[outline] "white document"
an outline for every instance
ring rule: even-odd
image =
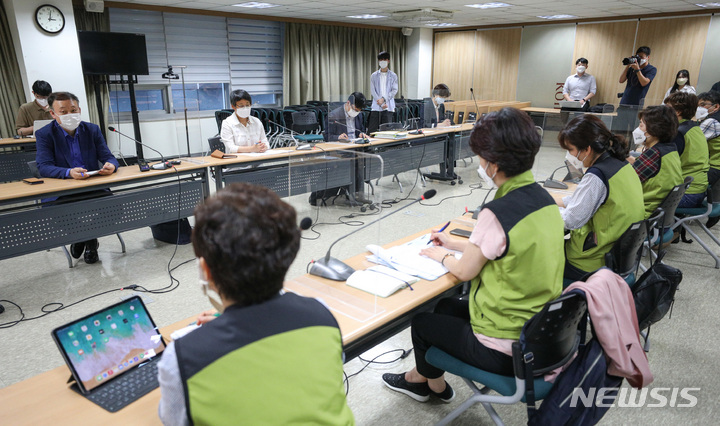
[[[420,279],[382,265],[378,265],[367,269],[354,272],[346,281],[347,285],[384,298],[405,287],[410,287]]]
[[[367,250],[374,254],[367,257],[369,261],[390,267],[404,273],[422,278],[430,281],[435,280],[449,271],[441,263],[427,257],[420,255],[420,251],[428,246],[428,242],[431,234],[427,234],[402,245],[396,246],[389,249],[384,249],[376,245],[370,245],[366,246]],[[455,258],[460,258],[462,253],[455,253]]]
[[[238,153],[238,155],[243,155],[255,157],[267,156],[271,155],[278,154],[293,152],[295,150],[277,149],[272,149],[261,153],[260,152],[246,153]]]

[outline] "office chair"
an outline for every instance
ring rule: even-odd
[[[210,150],[211,153],[215,151],[215,150],[219,150],[224,153],[226,152],[226,148],[219,135],[214,136],[208,139]]]
[[[717,182],[707,189],[707,198],[702,207],[690,208],[678,208],[675,210],[676,220],[672,228],[674,230],[680,228],[684,229],[688,233],[702,246],[715,261],[715,268],[720,270],[720,257],[712,251],[708,245],[693,231],[689,225],[694,222],[720,247],[720,241],[705,225],[702,221],[707,218],[720,216],[720,182]],[[677,215],[684,215],[685,217],[677,217]]]
[[[311,110],[306,110],[302,111],[298,111],[292,112],[292,124],[290,127],[294,132],[301,133],[297,135],[291,135],[296,142],[309,143],[319,142],[324,140],[323,136],[313,132],[319,131],[320,125],[317,119],[316,111]]]
[[[637,272],[643,252],[643,244],[647,241],[648,231],[648,222],[645,220],[641,220],[630,225],[628,229],[618,238],[609,252],[605,253],[605,265],[614,272],[619,275],[632,287],[636,280],[636,276]]]
[[[434,346],[430,348],[426,354],[426,360],[435,367],[461,377],[474,394],[437,424],[445,426],[476,403],[481,403],[497,426],[504,424],[491,404],[511,405],[521,401],[526,402],[527,391],[526,384],[526,359],[531,365],[534,397],[536,401],[543,400],[554,384],[545,381],[543,375],[568,363],[579,347],[581,336],[580,327],[587,312],[587,303],[581,295],[574,293],[569,293],[547,303],[541,311],[528,320],[523,328],[525,339],[524,347],[518,342],[513,343],[513,354],[514,376],[504,376],[488,372],[463,362]],[[501,396],[487,394],[491,389]],[[478,388],[474,382],[482,384],[483,388]]]
[[[234,113],[234,110],[230,109],[225,109],[221,110],[215,111],[215,117],[218,130],[218,133],[220,133],[222,127],[222,123],[223,121]]]
[[[380,124],[379,129],[379,131],[384,131],[403,130],[404,128],[402,122],[392,122],[390,123],[386,123]]]
[[[654,218],[661,210],[663,214],[662,220],[656,222],[650,231],[652,233],[646,245],[649,253],[651,263],[658,256],[651,248],[657,246],[658,253],[663,249],[663,245],[671,242],[674,234],[672,228],[675,221],[675,212],[685,192],[694,179],[689,175],[682,183],[673,187],[665,198],[656,209],[653,214]],[[641,263],[639,266],[644,271],[648,269]]]
[[[27,164],[33,177],[41,178],[37,165],[36,161],[29,161]],[[72,257],[66,247],[63,244],[62,248],[68,261],[69,268],[73,268],[74,266]],[[115,233],[121,243],[122,253],[126,253],[126,247],[123,239],[120,233]]]

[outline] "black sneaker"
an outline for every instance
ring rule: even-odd
[[[720,216],[716,216],[714,217],[709,217],[707,222],[706,225],[707,228],[711,228],[712,227],[720,221]]]
[[[451,386],[450,387],[449,383],[445,382],[446,386],[445,390],[442,392],[438,393],[431,390],[430,391],[433,395],[441,399],[443,402],[448,403],[452,401],[455,397],[455,393]]]
[[[405,380],[405,373],[396,374],[388,373],[384,373],[382,378],[386,386],[391,389],[405,394],[420,402],[425,402],[429,400],[430,390],[427,382],[419,383],[410,383]]]
[[[82,256],[85,249],[85,242],[79,242],[81,243],[77,243],[71,244],[70,251],[71,256],[76,259],[78,259]]]
[[[99,259],[97,250],[99,246],[99,243],[97,239],[85,242],[85,248],[84,259],[85,263],[90,264],[96,263]]]

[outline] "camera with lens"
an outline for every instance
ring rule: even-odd
[[[635,55],[625,58],[622,59],[622,64],[625,65],[629,65],[635,63],[637,63],[640,59],[641,58],[637,55]]]

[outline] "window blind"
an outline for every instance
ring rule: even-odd
[[[241,89],[248,91],[251,95],[260,94],[282,94],[283,78],[283,23],[268,21],[259,21],[228,18],[228,33],[231,82],[232,90]]]

